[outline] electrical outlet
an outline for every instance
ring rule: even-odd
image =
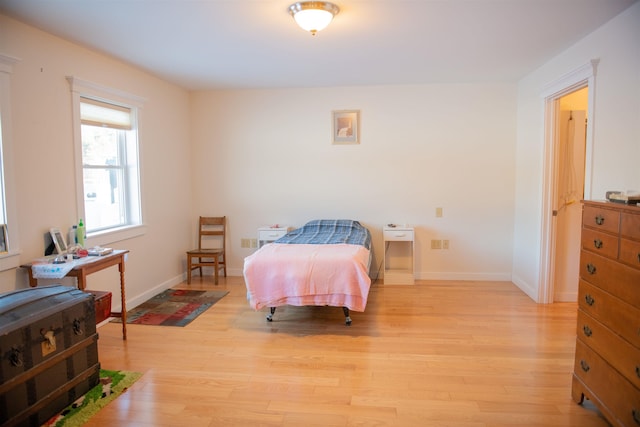
[[[257,239],[251,239],[250,242],[250,247],[253,248],[257,248]]]
[[[442,240],[442,248],[445,249],[449,249],[449,240]]]
[[[437,207],[435,211],[436,218],[437,217],[442,217],[443,215],[443,208],[441,207]]]
[[[442,241],[440,240],[431,240],[431,249],[442,249]]]
[[[242,238],[241,241],[241,248],[250,248],[250,239],[246,238]]]

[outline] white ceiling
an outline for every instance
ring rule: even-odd
[[[333,0],[342,9],[328,28],[314,36],[300,29],[288,13],[289,0],[0,0],[0,12],[59,36],[111,55],[188,89],[298,87],[479,82],[514,82],[573,44],[630,6],[635,0]]]

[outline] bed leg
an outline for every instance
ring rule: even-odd
[[[270,307],[270,312],[266,317],[267,321],[271,322],[273,320],[273,316],[276,310],[276,307]]]
[[[343,311],[345,316],[345,322],[347,326],[350,326],[352,322],[352,320],[350,317],[350,312],[348,307],[343,307]]]

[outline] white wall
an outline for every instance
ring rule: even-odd
[[[167,286],[182,279],[184,271],[184,251],[193,244],[192,235],[190,156],[189,95],[186,91],[118,61],[62,40],[0,15],[0,52],[20,59],[13,67],[11,86],[14,171],[16,182],[21,258],[23,263],[43,255],[44,236],[53,225],[65,230],[76,221],[74,162],[70,87],[64,76],[72,75],[85,80],[145,98],[146,102],[140,113],[140,131],[143,210],[146,232],[144,236],[112,243],[113,247],[130,249],[126,272],[127,292],[130,298],[142,295],[151,288]],[[112,291],[116,302],[119,295],[117,267],[89,276],[91,288]],[[0,276],[0,292],[27,286],[26,274],[22,268],[2,272]]]
[[[231,250],[230,263],[232,274],[241,274],[243,260],[252,250],[240,248],[240,238],[255,237],[257,227],[276,223],[297,226],[316,218],[346,218],[359,220],[372,230],[376,258],[374,269],[380,266],[382,247],[381,227],[389,222],[416,226],[416,270],[418,278],[493,279],[509,280],[511,276],[515,145],[515,85],[504,84],[482,85],[450,85],[346,87],[314,89],[224,91],[201,92],[193,95],[193,148],[194,210],[202,214],[223,214],[229,217]],[[331,110],[356,109],[361,110],[361,145],[331,145]],[[450,250],[430,250],[430,239],[450,239]],[[443,218],[435,218],[435,207],[443,207]]]
[[[230,274],[241,274],[244,257],[252,250],[240,248],[241,237],[255,238],[257,226],[276,223],[298,226],[314,218],[356,218],[373,230],[375,269],[380,264],[382,226],[390,222],[411,224],[417,228],[416,277],[424,279],[511,279],[530,294],[537,292],[540,246],[543,120],[540,87],[596,57],[601,59],[597,80],[593,187],[596,196],[611,188],[640,188],[640,127],[640,52],[640,3],[636,5],[516,84],[473,84],[199,92],[192,94],[127,65],[52,36],[0,15],[0,52],[20,58],[11,77],[14,155],[22,262],[43,254],[43,236],[52,225],[66,228],[77,219],[73,188],[74,184],[71,98],[65,76],[71,75],[148,99],[141,114],[143,204],[147,232],[144,236],[112,244],[131,250],[126,273],[128,299],[141,299],[155,288],[170,286],[184,278],[184,251],[194,243],[195,219],[199,214],[226,214],[230,220]],[[330,143],[332,109],[361,109],[361,145],[335,146]],[[0,291],[28,286],[23,269],[0,272]],[[91,276],[91,287],[117,292],[116,269]],[[430,250],[429,239],[450,239],[451,250]],[[435,218],[436,206],[445,209],[443,218]]]
[[[640,158],[640,48],[640,3],[636,3],[624,12],[520,81],[518,87],[517,120],[516,201],[513,258],[513,281],[533,298],[537,299],[540,285],[541,243],[542,204],[544,167],[544,105],[541,95],[545,86],[595,59],[600,58],[593,94],[595,98],[595,109],[589,113],[594,126],[591,194],[585,194],[585,198],[604,199],[605,191],[615,189],[626,190],[631,189],[640,190],[640,168],[637,163]]]

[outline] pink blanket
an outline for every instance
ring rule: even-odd
[[[275,307],[284,305],[305,306],[309,305],[346,307],[355,311],[365,311],[371,281],[368,275],[369,251],[361,245],[339,244],[282,244],[272,243],[264,246],[253,254],[245,258],[244,275],[250,305],[256,310],[265,307]]]

